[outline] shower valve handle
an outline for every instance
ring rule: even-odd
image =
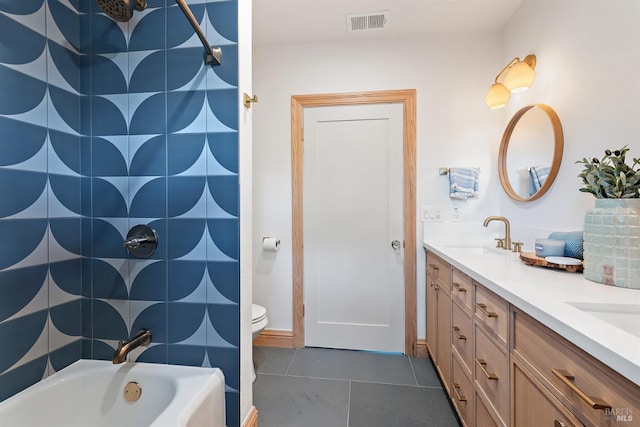
[[[129,230],[126,240],[121,245],[128,250],[131,255],[140,258],[147,258],[155,252],[158,244],[158,236],[155,230],[146,225],[136,225]]]

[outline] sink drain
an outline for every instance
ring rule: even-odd
[[[140,398],[142,391],[141,386],[136,382],[130,382],[124,387],[124,391],[123,393],[126,400],[130,402],[136,402]]]

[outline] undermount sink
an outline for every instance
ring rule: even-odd
[[[632,304],[618,304],[596,303],[568,302],[568,304],[615,327],[623,330],[635,336],[640,338],[640,305]]]
[[[459,244],[452,244],[448,245],[444,245],[448,248],[465,251],[474,254],[484,254],[489,253],[504,254],[511,253],[511,251],[500,248],[487,246],[477,245],[469,244],[471,245]]]

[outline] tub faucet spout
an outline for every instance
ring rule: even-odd
[[[511,250],[512,246],[510,232],[510,224],[507,218],[500,216],[489,216],[484,220],[483,227],[487,227],[490,222],[495,220],[496,221],[502,221],[505,225],[504,249]]]
[[[141,329],[136,332],[135,336],[130,339],[126,341],[119,341],[118,346],[114,353],[112,360],[114,365],[115,364],[123,363],[126,359],[127,356],[131,351],[140,346],[144,346],[148,345],[151,341],[151,334],[150,330],[146,329]]]

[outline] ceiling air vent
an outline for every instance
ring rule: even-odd
[[[381,30],[388,24],[389,11],[381,11],[377,12],[350,14],[346,15],[347,27],[349,32],[375,30]]]

